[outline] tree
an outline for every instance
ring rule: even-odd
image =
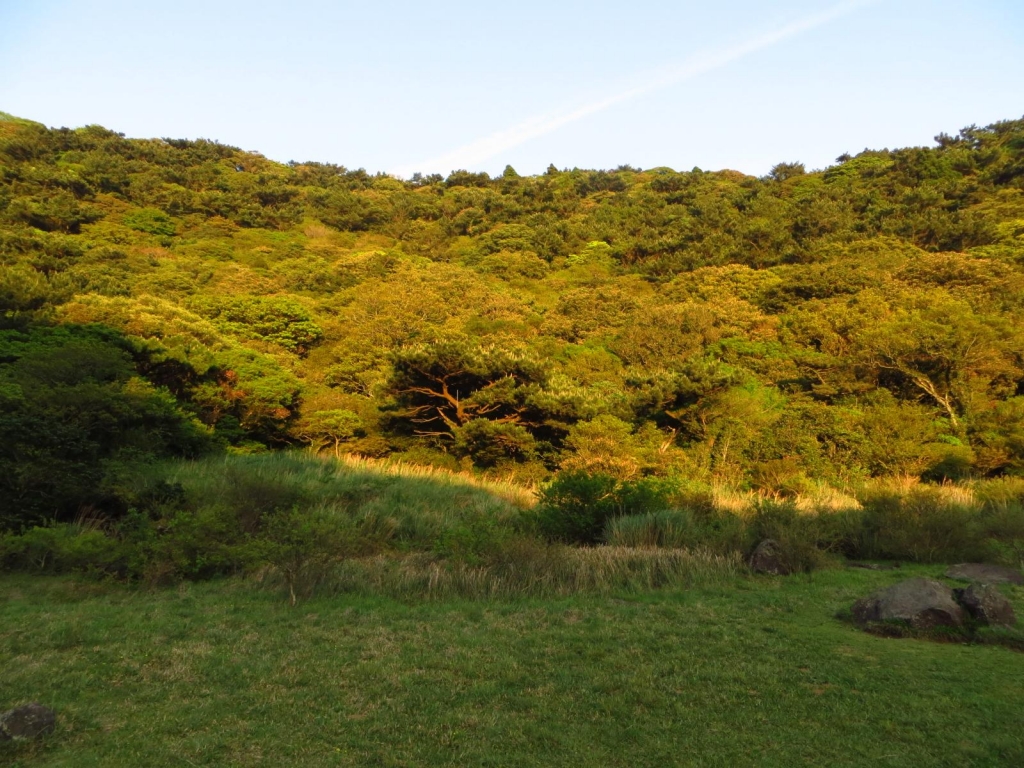
[[[365,434],[362,421],[358,415],[346,409],[332,409],[334,410],[318,411],[304,415],[302,421],[296,430],[298,438],[309,443],[313,449],[319,452],[328,446],[332,447],[336,457],[340,457],[341,445]]]
[[[136,375],[126,340],[106,329],[73,327],[33,327],[23,331],[0,331],[0,480],[0,529],[36,524],[48,519],[68,521],[83,509],[93,508],[112,518],[125,512],[116,492],[118,475],[144,461],[167,456],[195,456],[214,447],[208,431],[181,408],[172,396]]]
[[[904,383],[941,408],[955,433],[964,435],[963,419],[973,413],[990,396],[1011,394],[1016,387],[1016,382],[1024,373],[1014,355],[1014,333],[1002,318],[980,315],[966,302],[952,298],[943,291],[930,291],[918,294],[904,295],[885,320],[865,328],[857,335],[861,359],[874,367],[881,382],[897,387]]]
[[[479,347],[465,340],[451,340],[401,349],[395,354],[392,363],[394,372],[387,388],[402,407],[396,418],[410,425],[414,434],[454,439],[456,431],[478,418],[501,424],[514,424],[526,427],[539,427],[541,416],[531,401],[531,395],[538,391],[545,375],[543,366],[523,350],[497,347]]]
[[[282,296],[268,297],[249,296],[219,301],[203,300],[195,302],[195,307],[200,313],[217,321],[225,331],[244,337],[263,340],[278,345],[301,356],[307,353],[311,347],[322,339],[323,331],[303,305],[294,299]]]
[[[772,179],[779,182],[783,182],[792,178],[806,174],[804,164],[799,162],[783,162],[774,165],[768,176]]]

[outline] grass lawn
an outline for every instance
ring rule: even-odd
[[[939,575],[940,565],[889,572],[831,571],[782,579],[737,578],[726,586],[678,591],[501,602],[451,600],[415,603],[364,597],[317,598],[290,609],[280,592],[260,590],[241,580],[186,584],[175,590],[139,591],[68,578],[0,576],[0,710],[36,699],[58,710],[58,731],[39,744],[0,747],[0,764],[19,766],[677,766],[1024,766],[1024,655],[1002,647],[885,639],[862,633],[834,618],[857,597],[911,575]],[[1007,590],[1022,614],[1024,588]]]

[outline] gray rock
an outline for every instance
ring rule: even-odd
[[[1017,570],[1003,566],[979,563],[962,563],[950,567],[945,573],[946,577],[958,580],[979,582],[988,584],[1007,583],[1018,585],[1024,585],[1024,576]]]
[[[55,713],[50,709],[37,703],[31,703],[0,714],[0,740],[24,740],[36,738],[53,730],[55,726]]]
[[[786,575],[791,572],[783,560],[780,546],[775,540],[767,539],[759,543],[750,558],[749,567],[753,572],[758,573],[776,575]]]
[[[996,587],[985,584],[972,584],[966,588],[953,591],[957,600],[962,605],[975,621],[981,624],[1010,627],[1017,623],[1013,607]]]
[[[926,629],[939,626],[962,626],[965,613],[955,600],[951,589],[933,579],[913,578],[876,592],[870,596],[857,601],[851,609],[855,620],[862,624],[879,621],[898,621],[917,629]]]

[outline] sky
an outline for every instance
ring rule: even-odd
[[[931,144],[935,134],[1024,116],[1024,2],[1018,0],[736,0],[656,2],[652,0],[519,0],[513,3],[458,0],[289,0],[285,2],[185,0],[162,4],[125,0],[0,0],[0,110],[57,127],[99,124],[132,137],[209,138],[283,161],[320,161],[400,175],[442,173],[462,168],[498,174],[509,164],[524,176],[558,168],[670,167],[677,170],[729,168],[761,176],[779,162],[804,162],[808,169],[825,167],[843,152]]]

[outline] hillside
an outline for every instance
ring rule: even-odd
[[[0,114],[0,499],[9,520],[30,521],[113,503],[126,471],[138,461],[222,451],[250,452],[296,444],[535,481],[575,468],[616,477],[671,476],[792,495],[822,483],[843,486],[873,477],[909,475],[935,481],[1024,472],[1024,119],[938,136],[934,147],[863,151],[819,172],[782,162],[764,179],[727,171],[653,169],[559,170],[522,178],[510,167],[499,179],[463,171],[405,181],[322,163],[278,163],[213,141],[133,140],[99,126],[56,130]]]

